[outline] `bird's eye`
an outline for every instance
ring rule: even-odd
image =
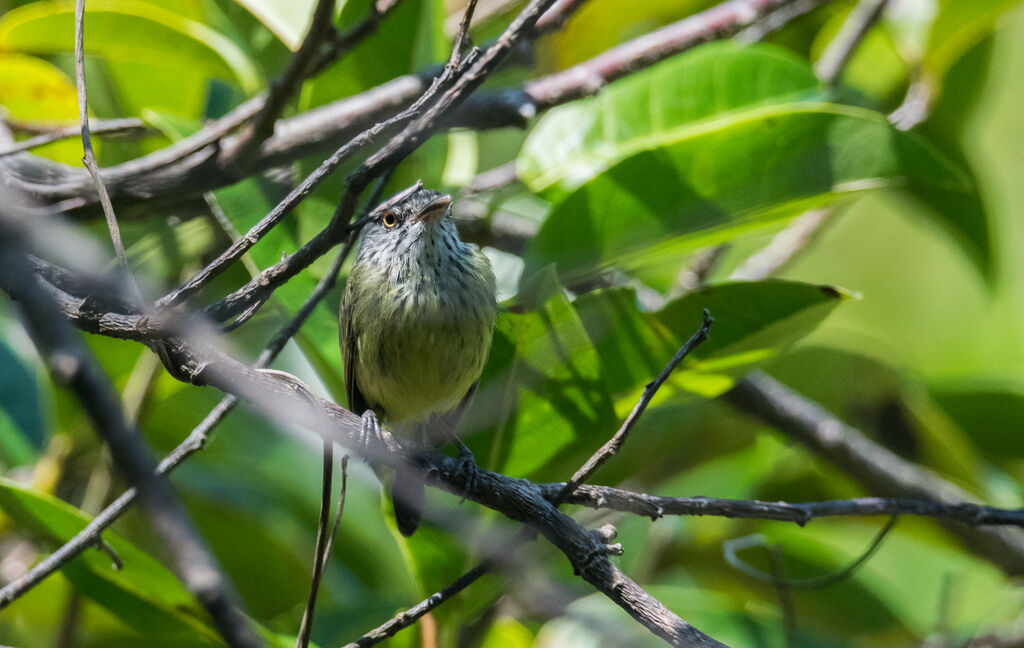
[[[387,229],[391,229],[395,228],[398,224],[398,220],[395,214],[391,212],[385,212],[381,217],[381,222],[383,226]]]

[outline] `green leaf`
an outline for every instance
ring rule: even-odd
[[[246,92],[255,92],[260,84],[259,77],[246,55],[229,39],[198,22],[193,21],[155,5],[135,0],[103,0],[89,3],[86,11],[85,52],[111,60],[153,64],[166,69],[186,69],[203,72],[207,76],[238,82]],[[0,20],[0,49],[36,54],[50,54],[73,51],[74,7],[72,3],[36,2],[7,12]]]
[[[38,124],[51,124],[60,126],[78,123],[77,93],[73,82],[58,68],[43,60],[21,54],[0,51],[0,111],[13,119]],[[36,149],[34,153],[70,165],[80,166],[83,153],[81,141],[76,138],[53,143]],[[94,147],[99,150],[100,144],[94,141]]]
[[[497,423],[497,429],[485,438],[490,447],[479,456],[490,457],[488,466],[514,476],[552,479],[563,478],[580,452],[593,449],[614,430],[616,422],[612,404],[602,379],[600,361],[574,308],[555,278],[551,267],[523,281],[515,311],[500,313],[489,365],[463,428],[469,432]]]
[[[978,447],[995,461],[1018,460],[1024,458],[1024,445],[1021,434],[1021,422],[1024,418],[1024,382],[1017,377],[1007,377],[997,379],[964,379],[954,382],[948,381],[935,386],[931,389],[932,396],[939,404],[971,438]]]
[[[820,84],[805,63],[781,49],[769,46],[753,46],[741,49],[730,43],[715,43],[668,61],[614,83],[595,97],[573,102],[549,111],[535,126],[523,146],[517,165],[520,177],[532,190],[555,202],[618,161],[644,150],[656,148],[676,141],[678,127],[719,119],[725,114],[739,109],[786,101],[813,93]]]
[[[709,339],[696,348],[672,376],[671,384],[707,396],[714,396],[732,386],[732,378],[773,357],[813,330],[840,302],[847,294],[833,287],[786,281],[718,283],[673,301],[655,313],[641,313],[632,288],[618,288],[595,291],[581,296],[573,303],[601,359],[605,380],[612,394],[622,397],[624,408],[637,400],[635,393],[660,372],[686,340],[698,330],[705,307],[715,318]]]
[[[290,50],[295,51],[299,48],[308,30],[311,18],[316,4],[316,0],[236,0],[249,11],[284,43]],[[343,0],[335,10],[338,13],[345,4]]]
[[[874,188],[924,186],[950,192],[967,192],[972,189],[966,177],[918,137],[895,130],[881,114],[846,106],[806,102],[737,110],[717,120],[674,131],[672,138],[628,157],[586,183],[555,207],[524,254],[528,270],[555,262],[563,281],[570,283],[613,263],[628,269],[731,239],[749,230],[782,221],[806,209]],[[975,243],[987,250],[988,239]]]
[[[196,645],[209,646],[222,645],[205,612],[177,579],[154,559],[114,533],[108,531],[103,538],[119,555],[124,565],[121,570],[112,570],[110,557],[92,548],[65,564],[62,571],[81,593],[92,598],[138,630],[148,633],[165,634]],[[57,545],[66,542],[85,526],[91,518],[79,510],[53,497],[25,487],[0,477],[0,507],[17,525],[48,544]]]
[[[47,435],[46,417],[41,407],[41,394],[34,370],[24,364],[7,343],[0,339],[0,383],[0,464],[9,467],[28,463],[43,449]]]
[[[993,29],[998,18],[1006,11],[1020,4],[1020,0],[972,0],[968,3],[961,0],[939,0],[939,11],[933,23],[929,34],[926,52],[922,63],[925,74],[929,76],[933,83],[941,83],[946,72],[961,56],[986,37]]]
[[[223,646],[223,642],[205,611],[174,575],[149,555],[115,533],[108,531],[103,534],[103,540],[115,550],[124,565],[120,570],[113,570],[108,555],[91,548],[64,565],[61,571],[82,594],[91,598],[140,632],[178,641],[178,645]],[[0,509],[19,526],[44,542],[56,545],[64,543],[85,527],[92,518],[61,500],[0,477]],[[256,630],[270,646],[290,646],[293,642],[256,624]]]

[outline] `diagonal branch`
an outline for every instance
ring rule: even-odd
[[[728,38],[747,27],[764,22],[786,8],[796,7],[787,20],[834,0],[730,0],[624,44],[579,65],[517,87],[478,93],[447,115],[443,127],[455,125],[481,129],[524,125],[535,112],[596,92],[607,83],[710,40]],[[232,113],[173,146],[102,172],[115,203],[132,204],[155,199],[175,200],[232,183],[238,178],[233,168],[224,165],[213,144],[258,112],[263,100],[262,94],[235,109]],[[402,76],[363,93],[277,122],[274,135],[264,142],[250,168],[254,172],[291,162],[303,157],[336,149],[366,129],[405,108],[428,88],[435,72]],[[74,170],[27,155],[6,157],[0,171],[39,202],[85,215],[95,209],[96,195]],[[231,149],[234,139],[223,141],[223,150]],[[785,21],[777,19],[770,28],[779,28]],[[535,37],[535,29],[525,36]]]
[[[115,390],[84,343],[76,336],[27,260],[20,231],[0,217],[0,273],[5,279],[5,289],[20,305],[28,332],[56,381],[64,384],[75,394],[109,449],[115,465],[139,494],[152,528],[168,550],[178,574],[211,616],[218,630],[230,646],[245,648],[259,646],[260,642],[245,616],[237,607],[238,598],[230,584],[221,573],[215,559],[191,526],[186,513],[174,496],[167,482],[154,471],[153,462],[144,443],[126,421]],[[0,600],[0,607],[12,601],[4,595]]]
[[[270,84],[265,102],[248,126],[241,134],[230,150],[224,153],[225,163],[233,165],[248,165],[254,153],[264,141],[274,133],[274,124],[281,115],[287,102],[295,93],[310,73],[315,56],[333,28],[332,22],[335,4],[335,0],[318,0],[306,36],[281,77]]]

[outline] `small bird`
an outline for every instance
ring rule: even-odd
[[[417,187],[408,194],[374,212],[362,230],[356,260],[349,275],[340,306],[340,343],[350,410],[383,418],[394,434],[437,446],[450,439],[460,447],[460,459],[472,461],[470,451],[454,436],[456,424],[470,400],[489,352],[497,309],[495,279],[489,260],[477,247],[461,241],[451,216],[451,196]],[[391,486],[396,524],[401,533],[410,537],[420,522],[425,492],[422,476],[398,469]]]

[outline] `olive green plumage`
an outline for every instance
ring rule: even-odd
[[[395,204],[377,212],[362,230],[357,256],[341,300],[340,339],[350,408],[358,413],[371,408],[397,434],[416,437],[419,442],[444,440],[424,438],[428,431],[450,433],[482,370],[490,347],[496,310],[494,276],[487,258],[475,247],[460,241],[450,214],[450,197],[420,188]],[[396,521],[403,534],[410,535],[418,523],[423,495],[421,481],[399,473],[393,485]]]

